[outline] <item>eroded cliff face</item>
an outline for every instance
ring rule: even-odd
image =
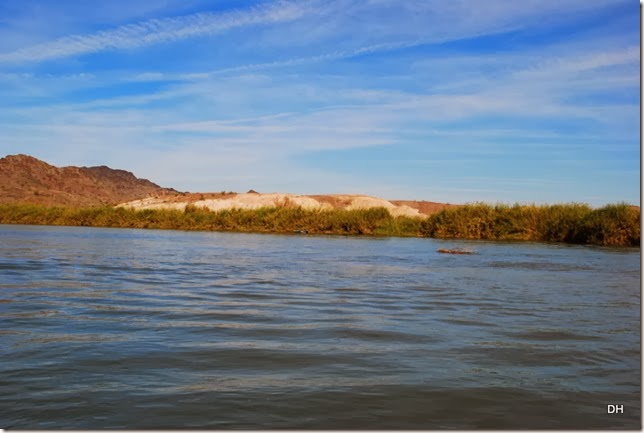
[[[163,196],[178,193],[172,189],[163,188],[146,179],[140,179],[130,172],[112,169],[106,166],[94,167],[56,167],[29,155],[10,155],[0,159],[0,203],[29,203],[51,205],[82,206],[114,205],[123,202],[151,196]]]

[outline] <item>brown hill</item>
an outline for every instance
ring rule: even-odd
[[[105,166],[95,167],[55,167],[29,155],[10,155],[0,159],[0,203],[29,203],[51,205],[86,206],[111,205],[152,196],[156,197],[177,194],[176,190],[161,187],[148,180],[138,178],[128,171],[113,169]]]
[[[325,195],[297,196],[290,194],[260,194],[253,190],[244,195],[231,192],[211,193],[184,193],[168,188],[163,188],[147,179],[140,179],[130,172],[104,166],[92,167],[56,167],[31,156],[25,155],[10,155],[0,159],[0,203],[28,203],[49,205],[86,206],[114,205],[147,199],[132,205],[137,208],[156,207],[184,208],[187,204],[201,204],[205,200],[226,201],[226,203],[208,203],[212,207],[218,208],[222,206],[255,207],[272,203],[270,197],[284,201],[284,195],[304,206],[325,206],[334,208],[391,207],[395,213],[428,215],[442,209],[457,205],[422,201],[388,201],[374,197],[354,195]]]

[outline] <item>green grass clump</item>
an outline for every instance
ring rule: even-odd
[[[421,233],[427,237],[497,240],[515,240],[557,242],[605,245],[617,245],[638,246],[640,242],[640,212],[638,208],[623,203],[607,205],[594,210],[586,204],[524,205],[517,204],[510,206],[501,204],[493,205],[482,203],[474,203],[455,208],[446,209],[432,215],[421,223]]]

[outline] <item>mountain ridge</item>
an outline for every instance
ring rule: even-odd
[[[212,192],[196,193],[180,192],[172,188],[164,188],[146,179],[138,178],[131,172],[106,166],[81,167],[73,166],[57,167],[29,155],[19,154],[0,157],[0,204],[36,204],[52,206],[90,207],[97,206],[126,206],[140,209],[153,208],[167,208],[184,209],[189,205],[204,206],[214,210],[222,208],[255,208],[263,206],[283,206],[287,204],[323,209],[347,209],[385,207],[394,215],[420,216],[429,215],[440,210],[458,205],[425,201],[389,200],[364,195],[348,194],[320,195],[305,195],[272,193],[268,194],[253,191],[243,194],[231,192]]]
[[[152,196],[160,196],[176,194],[176,190],[162,187],[146,179],[140,179],[129,171],[111,168],[106,166],[84,167],[71,166],[57,167],[32,156],[23,154],[0,157],[0,203],[26,203],[50,205],[85,206],[115,205],[122,202]]]

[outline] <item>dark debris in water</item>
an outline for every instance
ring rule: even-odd
[[[471,250],[459,249],[438,249],[437,252],[447,254],[476,254],[476,252]]]

